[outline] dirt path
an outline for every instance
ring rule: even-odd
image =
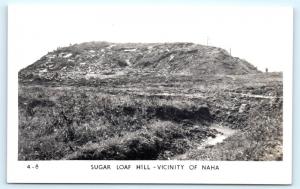
[[[279,98],[283,98],[278,96],[273,96],[259,95],[249,94],[241,93],[237,93],[231,92],[231,94],[234,94],[239,95],[243,97],[257,98],[270,99]]]
[[[190,99],[194,99],[205,98],[209,97],[209,95],[205,95],[202,93],[187,94],[173,93],[169,92],[157,93],[153,93],[137,91],[130,91],[130,94],[144,96],[157,96],[172,97],[185,98]],[[277,96],[259,95],[245,93],[227,92],[229,96],[233,95],[243,97],[253,98],[260,99],[271,99],[282,98],[282,96]],[[117,90],[127,91],[128,93],[128,88],[124,88],[126,89],[119,89]],[[137,87],[136,90],[139,90]]]

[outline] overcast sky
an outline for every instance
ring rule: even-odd
[[[9,29],[8,33],[9,37],[9,53],[13,54],[13,63],[17,64],[15,69],[21,69],[31,64],[50,51],[52,51],[58,47],[67,46],[71,44],[92,41],[125,42],[192,42],[202,44],[206,44],[208,39],[208,45],[224,48],[229,51],[230,47],[233,56],[239,57],[248,61],[262,70],[268,67],[270,71],[282,71],[287,63],[290,63],[292,58],[292,9],[276,7],[271,8],[263,7],[214,7],[162,6],[158,7],[152,6],[143,7],[139,6],[118,6],[58,6],[11,6],[9,9]]]

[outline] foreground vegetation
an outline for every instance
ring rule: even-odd
[[[19,160],[56,160],[63,159],[82,160],[86,159],[93,160],[136,160],[175,159],[181,154],[185,154],[183,159],[218,160],[282,160],[282,76],[279,72],[266,74],[197,76],[179,75],[162,76],[136,74],[134,78],[126,75],[112,78],[82,78],[77,81],[49,81],[25,83],[20,82],[19,89]],[[198,148],[208,137],[213,138],[222,133],[209,127],[213,124],[217,124],[223,127],[229,127],[238,131],[233,135],[228,137],[224,141],[213,146],[208,146],[203,149]]]

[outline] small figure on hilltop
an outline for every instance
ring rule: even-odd
[[[268,68],[267,69],[266,67],[265,72],[268,73]]]

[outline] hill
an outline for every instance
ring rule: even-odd
[[[57,49],[49,53],[31,65],[23,69],[19,73],[19,78],[29,81],[36,80],[51,80],[62,81],[68,79],[77,79],[83,76],[85,79],[94,78],[106,78],[135,73],[151,73],[169,75],[229,75],[255,74],[260,72],[255,67],[246,61],[232,56],[226,51],[220,48],[189,43],[127,43],[87,42]]]

